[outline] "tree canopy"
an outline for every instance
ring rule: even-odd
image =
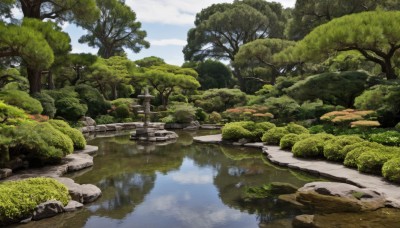
[[[105,59],[115,55],[120,55],[124,52],[123,48],[127,48],[137,53],[143,48],[148,48],[151,44],[144,40],[147,35],[145,31],[141,30],[141,23],[136,21],[136,15],[129,6],[125,5],[124,1],[114,0],[96,0],[97,4],[100,9],[101,13],[100,19],[95,22],[97,23],[84,22],[78,24],[90,32],[89,34],[82,36],[78,41],[82,43],[88,43],[89,46],[94,47],[99,47],[98,54]]]
[[[298,62],[325,58],[337,52],[355,50],[359,52],[369,61],[379,64],[383,73],[387,79],[396,79],[394,60],[395,55],[399,52],[400,46],[400,29],[397,23],[400,19],[400,12],[396,11],[372,11],[349,15],[338,18],[318,27],[293,47],[286,50],[276,56],[277,59]]]

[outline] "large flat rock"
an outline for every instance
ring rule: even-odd
[[[212,135],[202,136],[194,137],[193,140],[194,142],[205,143],[218,144],[222,142],[222,134],[215,134],[217,135]]]
[[[55,179],[64,184],[67,188],[72,199],[73,200],[84,204],[89,203],[94,201],[101,196],[102,192],[101,191],[97,186],[90,184],[85,184],[81,185],[77,183],[75,183],[73,179],[62,177],[57,177],[59,178],[55,178]]]

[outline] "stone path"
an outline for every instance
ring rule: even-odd
[[[400,186],[388,182],[381,177],[361,173],[356,170],[350,169],[338,163],[333,163],[321,160],[310,160],[295,158],[291,152],[282,150],[277,146],[266,146],[261,143],[251,143],[249,144],[239,144],[242,146],[249,146],[261,148],[271,162],[283,166],[303,171],[335,180],[355,185],[364,188],[370,188],[385,193],[396,207],[400,207]],[[222,143],[222,134],[217,135],[212,135],[196,137],[194,139],[195,142],[206,143],[213,143],[215,144]]]

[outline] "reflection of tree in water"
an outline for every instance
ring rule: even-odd
[[[259,223],[268,223],[278,219],[290,217],[298,214],[297,210],[277,202],[277,197],[273,197],[266,199],[248,201],[244,200],[244,193],[247,187],[254,187],[273,182],[287,182],[299,187],[303,186],[306,182],[297,178],[288,170],[278,170],[271,166],[266,165],[262,158],[262,155],[259,149],[244,148],[228,146],[221,146],[215,145],[213,146],[200,144],[195,146],[188,156],[192,158],[199,167],[212,167],[216,172],[214,179],[214,184],[217,188],[221,199],[224,204],[232,208],[247,212],[251,214],[255,214]]]

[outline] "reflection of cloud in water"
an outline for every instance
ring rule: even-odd
[[[196,172],[189,172],[185,173],[174,173],[170,175],[173,181],[177,182],[181,184],[212,184],[213,182],[213,176],[209,174],[200,174]]]
[[[170,195],[162,196],[152,199],[147,205],[142,208],[145,212],[150,213],[158,213],[163,216],[173,217],[179,221],[180,221],[187,227],[192,227],[194,223],[198,227],[216,227],[223,224],[227,222],[237,221],[241,220],[244,215],[239,211],[233,209],[227,208],[219,208],[216,204],[215,206],[211,205],[201,208],[197,208],[195,209],[189,206],[182,205],[179,201],[187,201],[191,198],[189,193],[186,193],[183,198],[174,195]]]

